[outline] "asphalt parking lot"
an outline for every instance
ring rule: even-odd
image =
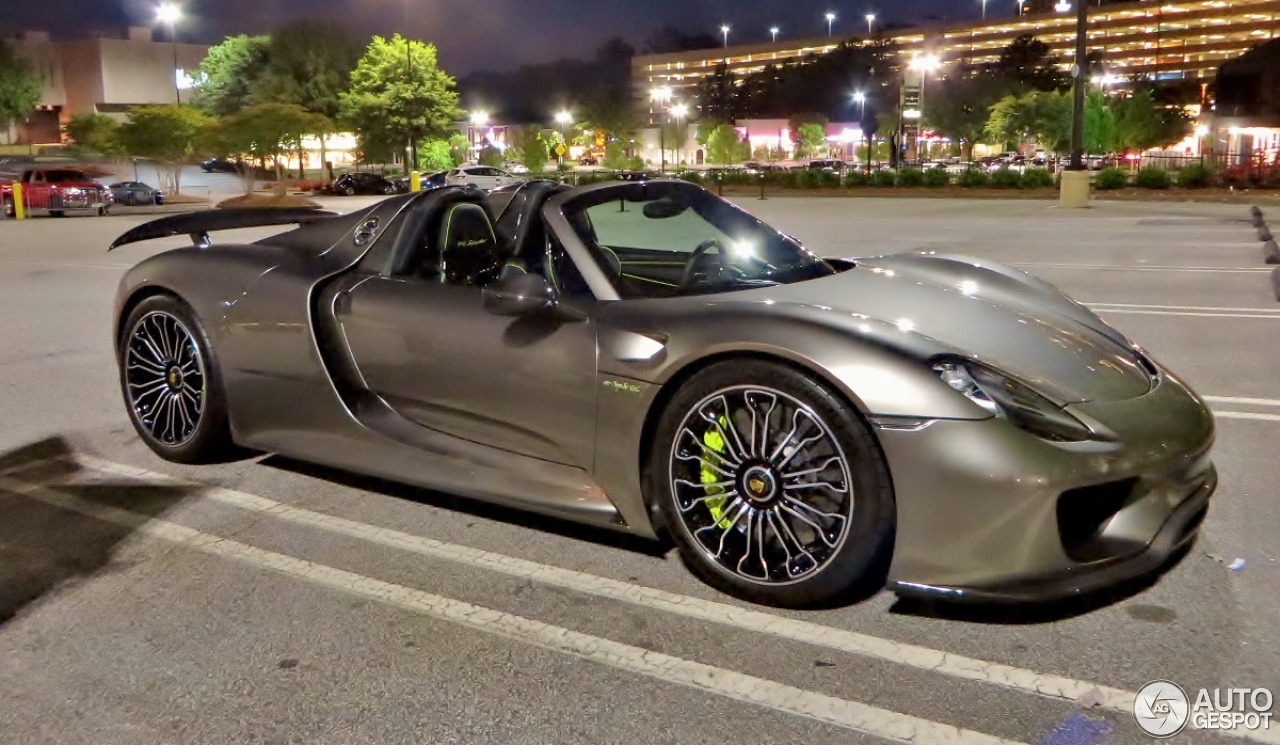
[[[0,741],[19,743],[736,743],[1010,742],[1082,745],[1146,742],[1129,714],[1134,690],[1156,678],[1187,688],[1280,688],[1280,314],[1245,207],[1111,202],[1070,214],[1045,201],[774,199],[741,204],[824,255],[865,255],[921,250],[969,254],[1006,262],[1052,281],[1142,344],[1207,398],[1218,416],[1219,488],[1198,543],[1165,576],[1102,596],[1044,608],[956,608],[899,601],[885,592],[856,606],[807,613],[755,608],[719,594],[697,582],[668,547],[437,494],[363,479],[270,456],[223,466],[190,468],[162,462],[138,440],[120,403],[110,337],[112,296],[125,267],[184,240],[158,241],[104,253],[109,240],[147,218],[137,215],[0,223]],[[1188,731],[1177,742],[1231,742],[1239,739]],[[1275,724],[1259,740],[1280,744],[1280,724]],[[371,200],[330,201],[347,210]]]

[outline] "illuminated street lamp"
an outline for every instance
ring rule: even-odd
[[[1028,0],[1017,0],[1018,13],[1019,17],[1025,13],[1025,5]]]
[[[865,120],[865,115],[866,93],[859,91],[854,93],[853,97],[854,101],[860,105],[860,121]]]
[[[869,36],[873,34],[873,25],[876,19],[876,15],[872,13],[866,15],[865,19],[868,25],[868,34]]]
[[[722,25],[720,28],[723,38],[723,43],[725,48],[729,47],[728,46],[728,37],[730,30],[730,26],[726,25]]]
[[[981,3],[982,11],[981,16],[984,21],[986,19],[987,9],[987,0],[982,0]]]
[[[688,114],[688,107],[683,104],[678,104],[670,108],[670,113],[676,123],[676,137],[680,138],[680,123]],[[683,137],[676,147],[677,157],[677,167],[679,165],[683,151],[684,139]]]
[[[561,110],[555,114],[554,118],[561,131],[562,146],[567,149],[567,129],[573,124],[573,117],[572,113],[566,110]],[[559,164],[564,164],[564,156],[557,154],[557,159]]]
[[[825,18],[828,24],[828,37],[830,38],[833,34],[833,23],[836,18],[836,14],[832,12],[827,12]]]
[[[157,22],[167,25],[173,52],[173,68],[175,95],[177,103],[181,104],[181,95],[178,80],[178,58],[175,27],[182,16],[181,9],[173,3],[165,2],[157,7],[156,14]]]
[[[772,41],[776,43],[777,39],[780,29],[777,25],[770,28],[770,33],[772,37]]]
[[[666,160],[665,135],[666,119],[667,107],[671,100],[672,96],[672,89],[669,87],[659,87],[652,90],[650,96],[652,101],[658,105],[658,119],[660,134],[660,151],[661,169],[665,171]],[[727,29],[727,27],[722,27],[722,29]]]

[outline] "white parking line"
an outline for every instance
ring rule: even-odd
[[[1140,271],[1157,272],[1227,273],[1263,274],[1270,273],[1273,269],[1245,268],[1222,268],[1218,267],[1176,266],[1155,265],[1147,266],[1089,264],[1038,263],[1026,262],[1010,262],[1011,266],[1024,267],[1074,270]]]
[[[1263,313],[1227,313],[1193,312],[1154,310],[1128,309],[1095,306],[1090,309],[1101,314],[1122,314],[1168,316],[1186,317],[1225,318],[1280,320],[1280,315],[1271,315]]]
[[[1211,403],[1219,403],[1250,406],[1261,406],[1280,407],[1280,399],[1254,398],[1231,397],[1221,396],[1201,396],[1205,401]]]
[[[1204,306],[1190,306],[1147,304],[1140,304],[1097,302],[1081,302],[1091,308],[1101,307],[1112,308],[1152,309],[1159,310],[1195,311],[1222,312],[1241,312],[1280,315],[1280,308],[1234,307]]]
[[[1244,412],[1224,411],[1220,411],[1214,410],[1213,413],[1216,418],[1225,419],[1244,420],[1267,421],[1280,422],[1280,415]]]
[[[1122,713],[1132,711],[1133,692],[975,659],[713,601],[709,601],[423,537],[295,507],[254,495],[176,478],[144,469],[77,454],[76,461],[93,470],[156,484],[199,488],[202,497],[233,507],[267,514],[274,518],[432,558],[469,565],[582,593],[695,619],[942,674],[954,678],[987,683],[1043,697],[1075,701],[1101,694],[1104,709]]]
[[[173,523],[86,501],[50,488],[0,477],[0,486],[55,506],[133,529],[147,536],[284,575],[433,618],[651,678],[685,686],[730,699],[903,743],[952,743],[956,745],[1017,745],[1016,742],[867,705],[622,643],[433,594],[259,548]]]

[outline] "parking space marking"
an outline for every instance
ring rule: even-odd
[[[1214,418],[1224,419],[1247,420],[1261,421],[1280,422],[1280,415],[1259,413],[1224,411],[1213,410]]]
[[[1233,397],[1221,396],[1201,396],[1205,401],[1211,403],[1219,403],[1249,406],[1280,407],[1280,399],[1254,398]]]
[[[1268,314],[1263,310],[1256,313],[1223,313],[1161,310],[1151,310],[1116,308],[1099,306],[1090,306],[1091,310],[1101,314],[1120,314],[1189,317],[1254,319],[1280,320],[1280,315]]]
[[[1082,304],[1092,307],[1147,309],[1189,311],[1232,312],[1242,312],[1280,315],[1280,309],[1272,308],[1230,307],[1206,306],[1191,306],[1144,304],[1111,303],[1107,302],[1083,302]]]
[[[1197,266],[1145,265],[1082,264],[1045,263],[1025,262],[1010,262],[1010,266],[1039,268],[1079,270],[1136,271],[1159,272],[1223,273],[1263,274],[1272,272],[1272,269],[1207,267]]]
[[[333,567],[266,550],[164,520],[89,502],[49,488],[0,476],[0,487],[55,506],[134,530],[146,536],[277,573],[404,610],[639,675],[696,689],[711,694],[902,743],[950,743],[956,745],[1020,745],[1013,741],[832,696],[646,649],[391,583]]]
[[[74,459],[83,466],[107,474],[159,484],[200,489],[202,497],[229,506],[261,513],[289,522],[436,559],[477,567],[590,595],[699,620],[928,671],[960,679],[991,684],[1023,693],[1076,702],[1101,697],[1101,708],[1120,713],[1131,712],[1133,692],[991,662],[717,602],[687,596],[397,531],[295,507],[259,496],[174,477],[77,453]]]
[[[93,263],[83,262],[40,261],[16,259],[0,258],[0,264],[8,264],[25,265],[45,267],[58,267],[126,270],[130,268],[130,264]]]

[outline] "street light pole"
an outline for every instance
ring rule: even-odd
[[[774,26],[770,28],[770,32],[772,37],[772,40],[775,44],[780,30],[778,26]]]
[[[666,161],[665,132],[667,117],[667,107],[672,95],[672,90],[668,87],[655,88],[651,93],[651,99],[658,104],[658,117],[660,133],[660,152],[661,170],[666,171]]]
[[[406,174],[417,169],[417,145],[412,120],[414,96],[410,95],[406,102],[406,119],[408,127],[408,150],[409,160],[406,164]],[[413,63],[411,42],[407,34],[410,19],[409,8],[409,0],[404,1],[404,36],[406,48],[406,82],[409,91],[414,91],[416,87],[413,79]]]
[[[721,25],[720,30],[723,36],[723,44],[726,49],[728,46],[728,37],[730,30],[730,26],[726,25]]]
[[[982,0],[981,4],[982,8],[982,15],[981,13],[982,20],[985,20],[987,15],[987,0]]]
[[[836,14],[832,12],[828,12],[825,17],[828,24],[828,38],[832,37],[833,33],[833,23],[836,17]]]
[[[868,36],[873,36],[873,25],[876,18],[876,14],[868,14],[865,16],[868,26]]]
[[[165,1],[156,10],[157,18],[160,22],[166,25],[169,33],[169,37],[172,49],[173,61],[173,80],[176,102],[181,105],[181,95],[178,80],[178,55],[176,37],[176,23],[181,16],[181,10],[174,4]]]
[[[1088,80],[1087,36],[1088,24],[1087,0],[1077,0],[1077,18],[1075,62],[1074,70],[1075,74],[1073,93],[1073,105],[1070,170],[1079,171],[1084,169],[1084,120],[1086,84]]]

